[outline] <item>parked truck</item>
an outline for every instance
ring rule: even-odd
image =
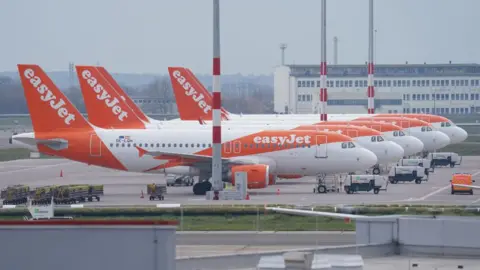
[[[388,183],[385,176],[377,175],[347,175],[344,184],[344,189],[348,195],[356,192],[363,191],[369,192],[373,190],[374,194],[378,194],[380,190],[386,190]]]
[[[433,167],[444,166],[449,166],[452,168],[456,166],[457,165],[461,165],[462,159],[463,158],[456,153],[450,152],[437,152],[435,153],[429,153],[428,158],[432,161]]]
[[[472,174],[468,173],[454,173],[452,176],[452,180],[450,180],[451,184],[451,194],[462,193],[466,193],[472,195],[473,195],[473,188],[467,186],[472,186],[475,181],[476,180],[472,180]],[[462,185],[466,185],[464,186],[457,186],[457,184]]]
[[[415,181],[416,184],[421,184],[422,182],[423,181],[428,179],[424,179],[425,175],[425,172],[423,167],[417,166],[393,166],[390,170],[388,176],[388,181],[393,184],[397,184],[399,182],[410,182]]]

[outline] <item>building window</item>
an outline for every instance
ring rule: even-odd
[[[388,80],[387,82],[387,86],[390,87],[391,87],[391,80]]]
[[[412,86],[414,86],[415,88],[416,84],[416,80],[413,80],[412,82]]]
[[[397,87],[397,81],[395,80],[393,80],[393,87]]]
[[[318,79],[317,83],[317,87],[320,87],[321,86],[320,82],[321,83]]]
[[[426,80],[426,86],[429,87],[430,85],[430,80]]]
[[[340,81],[336,80],[338,81],[335,81],[335,87],[339,87]]]
[[[359,81],[357,80],[355,80],[355,87],[358,87],[359,85]]]
[[[408,80],[406,81],[407,85],[405,86],[410,87],[410,80]]]

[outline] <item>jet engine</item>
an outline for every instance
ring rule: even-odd
[[[246,172],[248,181],[247,188],[252,189],[259,189],[267,187],[269,183],[269,165],[258,164],[260,165],[240,165],[232,166],[231,171],[231,181],[232,185],[235,185],[235,172]]]

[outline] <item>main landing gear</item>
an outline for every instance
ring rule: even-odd
[[[193,185],[193,191],[194,195],[206,195],[207,192],[211,190],[212,186],[212,185],[208,180],[204,180],[206,181],[199,182]]]

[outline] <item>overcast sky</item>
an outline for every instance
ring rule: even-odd
[[[112,72],[151,73],[165,74],[168,66],[187,66],[197,73],[212,73],[212,0],[88,0],[76,1],[54,0],[4,0],[0,9],[0,20],[3,33],[1,41],[0,70],[7,71],[16,70],[16,63],[37,63],[48,71],[67,69],[69,60],[79,64],[94,64],[98,62]],[[286,63],[315,64],[320,62],[320,0],[220,0],[222,73],[269,74],[280,61],[279,43],[287,42]],[[467,63],[480,62],[480,21],[477,17],[480,9],[480,0],[375,0],[376,56],[378,63],[441,63],[449,61]],[[363,64],[368,58],[368,0],[327,0],[327,53],[329,62],[333,61],[333,36],[339,36],[339,64]]]

